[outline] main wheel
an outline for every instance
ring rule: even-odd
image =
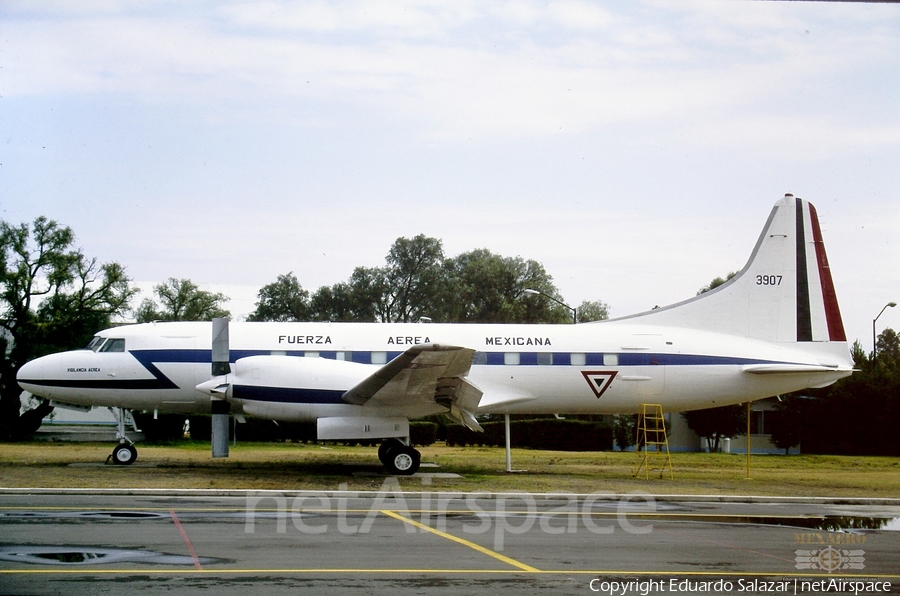
[[[113,450],[112,457],[113,462],[118,465],[131,465],[137,458],[137,450],[133,445],[127,444],[120,444]]]
[[[379,447],[378,454],[379,459],[385,466],[389,466],[391,452],[392,452],[399,448],[404,447],[404,444],[399,439],[393,438],[385,439]]]
[[[395,450],[391,450],[389,454],[389,460],[385,465],[390,473],[400,475],[413,475],[418,471],[420,464],[421,454],[413,448],[405,445],[403,445]]]

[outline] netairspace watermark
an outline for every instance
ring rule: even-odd
[[[795,595],[799,594],[832,592],[860,594],[886,593],[891,591],[892,585],[891,581],[828,579],[814,579],[786,578],[778,580],[738,578],[734,579],[700,580],[671,578],[663,579],[619,581],[608,581],[596,578],[590,581],[589,588],[591,592],[605,594],[609,596],[626,596],[635,595],[646,596],[650,594],[669,593],[695,594],[766,593]]]
[[[295,530],[304,534],[324,534],[332,530],[344,535],[369,534],[376,521],[387,511],[404,519],[407,533],[426,532],[425,526],[439,532],[446,532],[449,519],[468,519],[462,526],[462,533],[473,536],[493,535],[493,550],[502,552],[507,535],[522,535],[536,528],[549,535],[574,534],[581,528],[598,535],[610,535],[619,530],[629,534],[648,534],[654,529],[651,523],[632,523],[627,514],[646,515],[656,513],[656,502],[650,494],[637,493],[616,498],[611,493],[534,495],[529,493],[492,494],[488,493],[416,493],[416,508],[410,509],[406,502],[406,497],[396,477],[387,477],[365,509],[351,509],[348,502],[363,495],[346,490],[348,485],[342,484],[337,494],[307,494],[290,498],[282,493],[250,492],[246,498],[245,533],[256,533],[257,519],[275,520],[276,533],[287,533],[289,520]],[[597,516],[598,507],[609,507],[615,503],[615,518],[610,514]],[[423,479],[423,484],[430,485],[430,479]]]

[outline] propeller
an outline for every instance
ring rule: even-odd
[[[230,403],[227,399],[228,382],[227,378],[223,378],[231,372],[229,347],[228,318],[213,318],[212,325],[211,371],[213,378],[205,384],[211,397],[211,407],[212,411],[211,430],[212,458],[218,458],[229,457],[229,437]]]

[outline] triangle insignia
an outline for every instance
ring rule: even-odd
[[[580,371],[598,399],[609,388],[618,371]]]

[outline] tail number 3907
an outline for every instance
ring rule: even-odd
[[[756,285],[769,286],[776,286],[781,285],[783,275],[756,275]]]

